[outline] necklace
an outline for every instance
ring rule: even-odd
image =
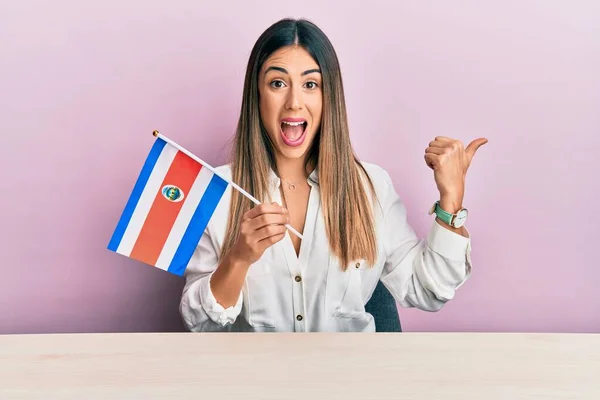
[[[296,185],[295,184],[288,181],[282,178],[281,178],[284,182],[288,184],[288,188],[293,191],[296,189]]]

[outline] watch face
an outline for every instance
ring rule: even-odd
[[[457,214],[454,220],[454,221],[453,225],[457,228],[458,228],[462,227],[465,223],[467,219],[468,213],[466,209],[461,209]]]

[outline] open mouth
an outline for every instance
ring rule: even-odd
[[[282,138],[285,144],[289,146],[296,147],[302,144],[306,135],[307,122],[302,119],[284,119],[281,123],[281,132]]]

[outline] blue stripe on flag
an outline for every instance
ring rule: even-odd
[[[158,159],[167,142],[162,139],[157,137],[148,155],[131,194],[122,214],[107,248],[112,251],[116,252],[121,241],[142,193],[146,185]]]
[[[218,176],[214,174],[201,200],[192,217],[179,246],[169,266],[168,271],[169,272],[179,276],[183,276],[185,270],[206,227],[225,191],[228,185],[228,183]]]

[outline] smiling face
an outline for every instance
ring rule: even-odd
[[[264,63],[261,69],[259,79],[259,104],[261,119],[264,126],[275,147],[276,158],[280,161],[292,159],[304,159],[320,127],[322,108],[322,79],[319,66],[306,50],[298,46],[289,46],[280,49],[272,54]]]

